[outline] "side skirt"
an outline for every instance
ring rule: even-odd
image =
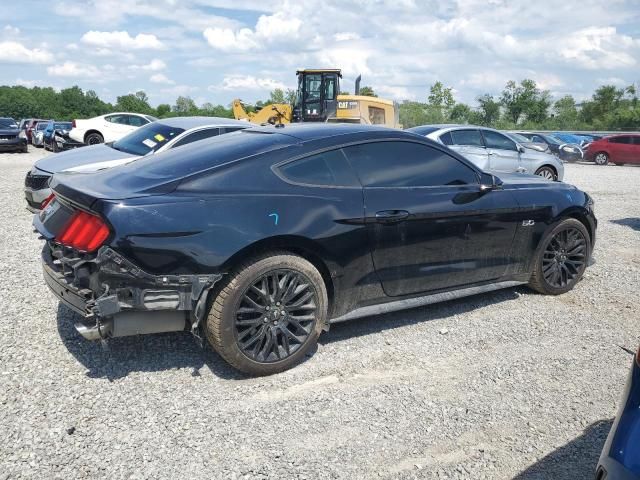
[[[438,293],[417,297],[362,307],[356,309],[341,316],[331,319],[328,323],[337,323],[363,317],[388,313],[406,309],[414,308],[461,298],[525,284],[528,283],[523,281],[504,281],[501,282]]]

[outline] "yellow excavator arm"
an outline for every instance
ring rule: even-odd
[[[235,99],[232,105],[233,113],[236,120],[246,120],[252,123],[261,124],[271,124],[290,123],[292,116],[292,107],[288,104],[270,104],[265,106],[257,112],[247,112],[240,99]]]

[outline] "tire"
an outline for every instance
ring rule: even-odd
[[[603,152],[600,152],[595,155],[594,160],[595,164],[603,166],[608,165],[609,161],[609,157],[607,153]]]
[[[28,146],[25,145],[21,151],[21,153],[28,153]]]
[[[100,133],[94,132],[89,134],[85,137],[85,144],[88,145],[92,145],[104,143],[104,139],[102,135]]]
[[[589,234],[584,224],[574,218],[568,218],[557,223],[545,234],[536,252],[532,274],[529,284],[530,288],[540,293],[548,295],[557,295],[565,293],[573,288],[581,279],[585,271],[591,250],[591,242]]]
[[[541,166],[534,174],[542,177],[548,180],[555,181],[557,181],[557,174],[554,169],[548,166]]]
[[[225,278],[213,300],[205,326],[206,336],[211,346],[233,367],[245,373],[257,376],[274,374],[289,369],[301,361],[315,346],[327,317],[328,301],[326,288],[322,276],[312,264],[303,258],[284,252],[278,252],[255,258],[238,267]],[[278,303],[278,296],[282,302]]]
[[[54,154],[55,153],[59,152],[59,147],[58,149],[57,144],[54,139],[51,144],[51,150]]]

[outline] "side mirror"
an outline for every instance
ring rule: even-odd
[[[518,152],[521,153],[525,153],[525,147],[524,147],[521,145],[517,145]]]
[[[494,175],[484,172],[483,172],[481,176],[480,183],[480,187],[481,191],[489,191],[497,189],[501,187],[503,183],[501,179],[500,179]]]

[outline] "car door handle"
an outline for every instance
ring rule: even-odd
[[[375,216],[378,223],[384,223],[388,224],[391,223],[395,223],[403,221],[409,217],[409,212],[405,210],[385,210],[376,212]]]

